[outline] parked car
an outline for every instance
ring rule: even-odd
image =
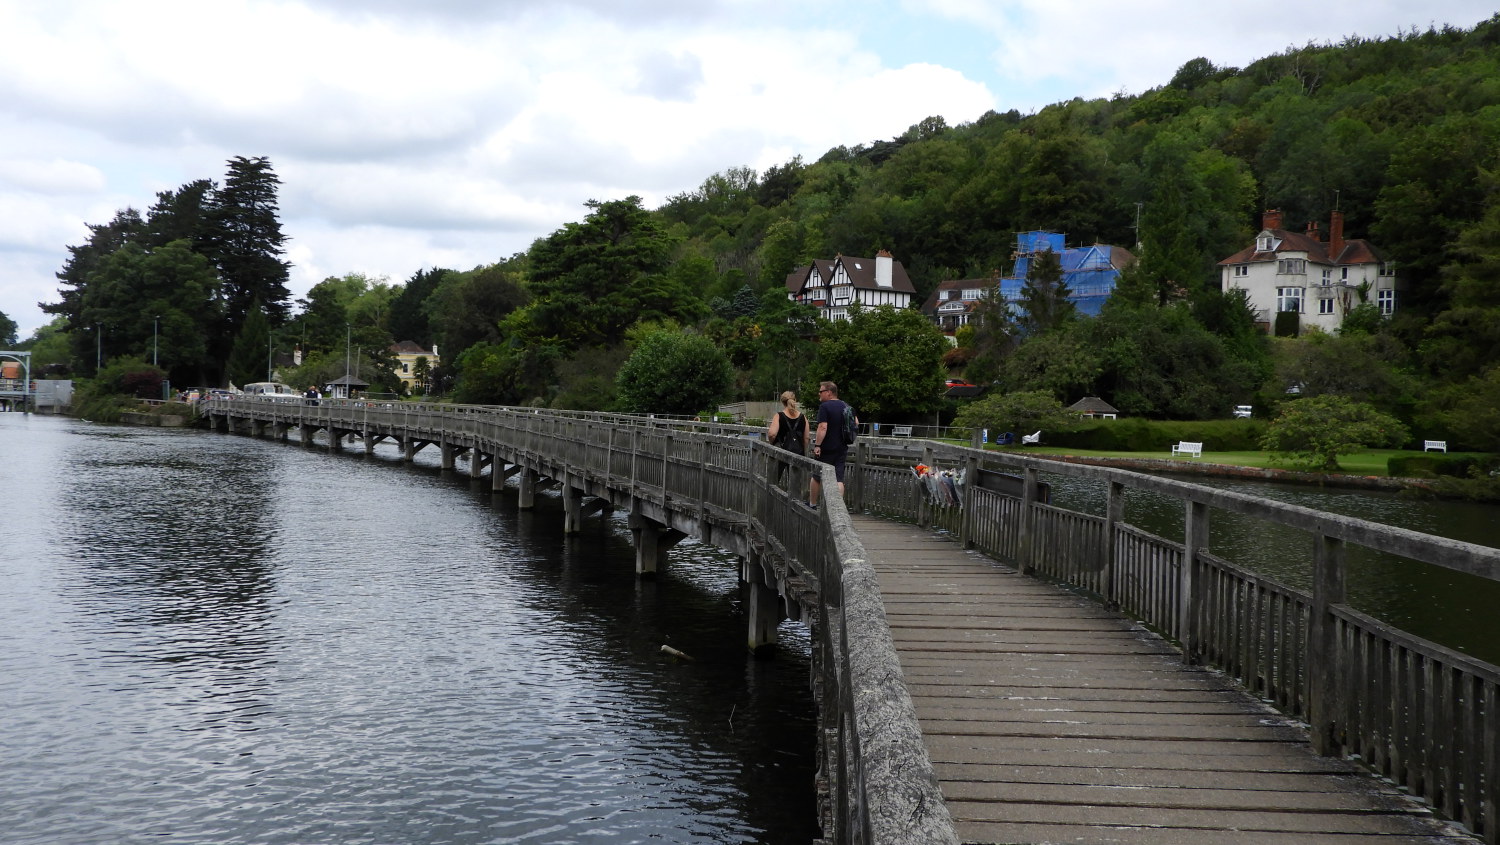
[[[1236,405],[1233,411],[1233,416],[1236,418],[1248,418],[1252,417],[1253,407],[1250,405]]]
[[[950,388],[955,387],[971,387],[976,386],[964,379],[950,378],[946,380],[946,387]]]

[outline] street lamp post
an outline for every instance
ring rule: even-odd
[[[102,335],[101,324],[95,323],[96,335],[96,375],[102,367]]]
[[[153,366],[158,366],[158,326],[160,315],[153,316]]]

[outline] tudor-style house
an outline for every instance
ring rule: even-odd
[[[416,381],[417,377],[416,366],[419,359],[426,358],[429,374],[440,362],[435,345],[431,351],[423,349],[418,343],[408,340],[391,345],[389,349],[396,361],[395,374],[403,383],[409,394],[421,388]]]
[[[969,322],[977,306],[988,296],[998,295],[1016,310],[1033,259],[1042,252],[1057,252],[1071,301],[1082,315],[1097,316],[1116,285],[1122,271],[1136,261],[1135,256],[1122,247],[1101,244],[1067,247],[1062,233],[1039,230],[1018,233],[1012,274],[1003,278],[997,274],[989,278],[942,281],[921,307],[922,313],[934,321],[945,333],[950,334]]]
[[[874,259],[849,257],[840,255],[831,260],[816,260],[810,265],[798,268],[786,278],[787,295],[792,300],[817,307],[826,320],[847,320],[849,306],[856,302],[866,307],[890,305],[900,308],[910,307],[915,290],[903,265],[886,250],[881,250]]]
[[[1366,301],[1375,304],[1383,316],[1393,313],[1405,284],[1396,276],[1394,266],[1375,247],[1363,239],[1345,239],[1343,213],[1332,211],[1327,242],[1323,241],[1316,222],[1309,222],[1304,233],[1283,230],[1280,210],[1266,210],[1254,244],[1219,262],[1222,290],[1244,289],[1263,329],[1272,330],[1278,312],[1298,313],[1298,334],[1312,327],[1331,332],[1337,330],[1350,310]]]

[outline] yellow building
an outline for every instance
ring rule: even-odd
[[[395,372],[401,380],[409,394],[420,394],[425,392],[428,385],[417,383],[420,372],[418,361],[425,359],[427,379],[430,379],[432,370],[436,368],[440,362],[436,347],[429,351],[412,341],[402,341],[391,346],[390,350],[397,362]]]

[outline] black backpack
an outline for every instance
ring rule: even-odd
[[[843,439],[846,445],[851,445],[857,440],[857,416],[852,406],[846,404],[843,423]]]

